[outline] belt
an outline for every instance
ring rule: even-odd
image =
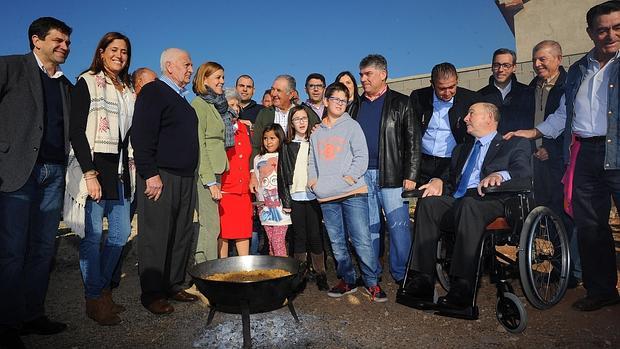
[[[422,158],[437,160],[441,161],[442,160],[451,160],[451,158],[449,157],[440,157],[423,153],[421,153]]]
[[[596,144],[601,143],[605,143],[607,138],[606,136],[596,136],[592,137],[584,137],[586,138],[580,137],[576,137],[576,138],[579,142],[586,143],[591,143]]]

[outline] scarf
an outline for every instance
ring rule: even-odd
[[[233,119],[236,113],[231,109],[229,108],[228,103],[224,95],[225,94],[217,94],[211,89],[207,87],[207,94],[199,96],[208,103],[213,105],[219,113],[225,125],[224,130],[225,135],[224,140],[225,147],[229,148],[234,146],[234,132]]]
[[[119,129],[127,132],[131,125],[135,100],[134,91],[130,87],[129,110],[121,129],[120,107],[122,103],[118,98],[117,92],[111,80],[103,72],[93,75],[89,71],[79,76],[86,82],[90,96],[90,105],[88,113],[85,133],[91,149],[91,157],[96,153],[106,153],[117,154],[119,150]],[[63,221],[79,236],[84,238],[85,220],[85,204],[88,197],[88,193],[82,170],[71,147],[66,172],[66,183],[63,210]],[[127,150],[130,161],[129,171],[132,200],[135,190],[135,167],[131,165],[133,161],[133,150],[130,143]]]

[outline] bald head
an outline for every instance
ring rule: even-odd
[[[134,89],[136,93],[136,95],[139,94],[143,86],[150,82],[154,81],[157,77],[156,73],[152,70],[146,67],[142,67],[137,69],[133,74],[132,79],[134,85]]]
[[[193,67],[191,59],[187,51],[176,48],[168,48],[162,52],[160,60],[161,73],[169,78],[181,88],[185,86],[190,82],[193,71]]]

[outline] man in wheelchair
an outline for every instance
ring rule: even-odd
[[[501,135],[496,132],[500,117],[497,107],[489,103],[477,103],[472,105],[464,119],[467,127],[467,132],[475,138],[472,142],[461,144],[453,150],[448,182],[435,178],[419,188],[422,193],[416,209],[415,234],[410,267],[412,273],[401,291],[405,293],[412,302],[412,307],[423,310],[439,310],[442,315],[462,317],[473,304],[476,288],[475,282],[481,242],[487,225],[504,214],[504,206],[508,197],[502,194],[485,196],[481,189],[491,186],[499,186],[510,179],[531,178],[531,146],[528,140],[516,137],[509,140],[503,140]],[[450,270],[450,289],[447,295],[434,302],[435,282],[436,247],[441,234],[446,231],[454,232],[455,239]]]

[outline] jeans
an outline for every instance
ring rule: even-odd
[[[44,302],[48,286],[51,261],[55,252],[55,239],[58,229],[63,201],[65,166],[57,164],[36,164],[25,184],[15,192],[0,192],[0,325],[14,326],[24,321],[29,321],[44,315]]]
[[[347,284],[355,284],[356,280],[356,274],[352,262],[351,255],[349,252],[347,238],[345,232],[345,225],[349,234],[349,238],[359,258],[360,268],[364,282],[368,288],[377,284],[377,277],[375,272],[377,263],[371,243],[369,227],[368,208],[368,200],[367,196],[355,196],[336,202],[322,203],[321,208],[325,225],[331,242],[334,256],[337,262],[337,274],[344,279]]]
[[[129,200],[123,197],[123,184],[119,181],[118,188],[120,200],[102,200],[98,202],[91,200],[87,200],[85,210],[85,237],[80,241],[79,252],[79,262],[84,284],[86,298],[92,299],[100,297],[103,289],[109,286],[114,272],[122,252],[123,247],[127,241],[131,231],[130,218],[130,205]],[[103,216],[108,217],[108,233],[107,238],[101,247],[103,228]]]
[[[377,265],[376,274],[378,278],[382,272],[382,267],[379,261],[380,247],[381,211],[385,216],[386,222],[385,227],[389,233],[390,238],[389,259],[390,270],[394,280],[399,281],[404,278],[412,239],[412,235],[410,230],[409,211],[408,203],[401,198],[403,187],[395,188],[380,188],[378,182],[378,170],[368,170],[365,175],[365,180],[368,187],[368,207],[370,223],[370,230],[374,253],[377,260]]]

